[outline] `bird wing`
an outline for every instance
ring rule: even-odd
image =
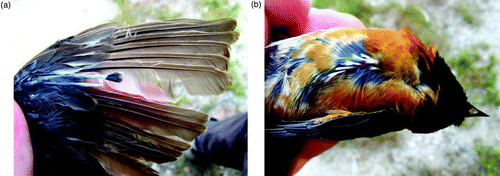
[[[381,110],[381,111],[361,113],[354,113],[324,120],[317,119],[289,121],[284,120],[274,123],[266,128],[266,137],[271,138],[308,139],[312,138],[317,139],[325,139],[338,141],[364,137],[372,137],[395,131],[399,131],[406,128],[409,122],[401,118],[399,118],[397,112],[390,110]]]
[[[176,99],[172,90],[173,85],[182,84],[190,95],[216,95],[221,93],[231,85],[231,77],[227,72],[229,53],[229,46],[237,40],[238,34],[233,31],[236,26],[236,21],[231,19],[209,21],[185,19],[131,26],[126,26],[120,23],[104,24],[84,31],[76,35],[57,42],[29,61],[14,77],[15,98],[25,112],[31,131],[43,135],[60,134],[61,145],[69,145],[74,155],[95,158],[110,175],[130,174],[135,175],[156,175],[155,171],[143,164],[139,160],[161,163],[174,160],[190,147],[189,142],[206,130],[205,124],[210,117],[204,113],[170,105],[165,100]],[[51,145],[60,145],[39,139],[36,134],[32,137],[34,147],[47,148]],[[94,136],[87,136],[81,133],[85,131]],[[159,97],[146,96],[153,93]],[[50,152],[63,153],[63,150]]]
[[[315,104],[323,104],[317,99],[325,87],[333,87],[338,86],[337,90],[344,90],[354,92],[357,85],[362,85],[369,82],[380,82],[386,79],[380,73],[379,60],[373,57],[365,50],[364,41],[367,37],[366,32],[361,30],[348,28],[342,29],[332,28],[334,29],[324,30],[292,38],[287,39],[273,43],[267,47],[266,78],[266,105],[268,113],[272,111],[282,118],[285,117],[289,119],[311,118],[314,114],[309,113]],[[328,110],[338,109],[342,109],[341,105],[336,105],[336,107],[328,107],[324,108],[323,112],[315,111],[317,113],[324,113]],[[342,103],[350,103],[346,101]]]

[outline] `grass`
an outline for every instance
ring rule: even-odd
[[[327,8],[331,8],[336,10],[337,11],[347,13],[356,16],[362,22],[367,26],[371,26],[370,16],[375,13],[374,9],[376,8],[374,7],[373,7],[368,3],[363,0],[324,0],[326,1],[318,0],[314,0],[311,2],[311,6],[314,7],[322,9]]]
[[[181,18],[183,14],[182,12],[175,12],[171,10],[169,6],[165,5],[162,5],[161,7],[156,10],[155,10],[151,12],[150,13],[154,14],[155,18],[160,20],[164,20],[173,19]]]
[[[240,75],[239,72],[239,70],[243,69],[244,64],[243,66],[240,61],[241,60],[236,60],[234,59],[229,61],[229,71],[228,69],[229,74],[233,77],[232,86],[230,86],[227,90],[235,93],[236,97],[242,98],[247,96],[246,92],[246,88],[244,85],[243,80]]]
[[[395,3],[392,3],[391,6],[398,11],[399,15],[396,20],[396,26],[402,27],[406,26],[415,34],[421,39],[424,44],[425,42],[428,46],[431,44],[437,47],[441,51],[447,51],[449,48],[446,38],[448,37],[446,34],[440,33],[434,29],[432,25],[425,16],[421,9],[414,6],[410,6],[403,8],[399,6]]]
[[[400,17],[398,21],[396,23],[400,26],[407,26],[413,31],[419,32],[430,28],[430,24],[426,19],[424,15],[420,9],[416,7],[412,6],[407,6],[409,7],[399,9]]]
[[[165,5],[157,6],[152,6],[142,3],[136,2],[138,3],[132,3],[128,0],[116,0],[117,5],[121,13],[109,22],[124,22],[129,25],[144,23],[148,18],[153,18],[159,20],[165,20],[174,19],[182,17],[183,13],[181,12],[175,12],[171,10],[169,6]]]
[[[206,19],[213,20],[211,19],[230,18],[237,19],[239,15],[239,11],[241,10],[241,6],[238,4],[230,4],[228,0],[198,0],[198,6],[202,7],[206,7],[201,10],[202,16]]]
[[[475,9],[475,8],[472,4],[464,2],[460,3],[456,3],[458,4],[454,7],[454,10],[460,14],[465,22],[472,25],[477,25],[478,23],[477,17],[474,14],[473,9]]]
[[[474,64],[480,60],[481,56],[474,48],[470,50],[462,50],[459,57],[450,61],[453,69],[457,72],[457,78],[463,87],[470,90],[475,89],[480,89],[484,92],[479,99],[481,99],[480,104],[484,105],[488,104],[496,106],[500,106],[500,95],[498,90],[496,87],[498,71],[495,68],[497,58],[493,54],[489,59],[489,63],[483,66],[477,66]]]
[[[475,151],[477,152],[478,158],[478,162],[479,168],[474,175],[500,175],[500,147],[496,146],[496,147],[480,145],[476,144],[475,147]]]
[[[112,22],[124,22],[131,25],[135,24],[136,21],[131,12],[130,6],[130,2],[127,0],[117,0],[115,1],[121,13],[113,19],[109,21]]]

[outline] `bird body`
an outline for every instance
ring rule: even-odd
[[[409,124],[400,124],[419,132],[431,132],[453,124],[459,125],[466,116],[485,115],[469,104],[462,88],[434,46],[428,47],[422,43],[418,37],[405,28],[401,30],[380,29],[331,28],[275,42],[267,46],[265,87],[266,93],[266,120],[272,124],[280,120],[285,121],[313,120],[311,124],[323,123],[335,119],[364,116],[368,117],[376,113],[386,113],[393,114]],[[350,124],[342,124],[356,126],[360,121]],[[293,128],[299,127],[295,123]],[[284,126],[281,130],[287,131]],[[381,126],[375,128],[385,128]]]
[[[160,163],[176,160],[190,146],[189,142],[206,130],[205,124],[210,116],[204,113],[170,105],[165,100],[175,99],[171,87],[181,83],[190,95],[218,95],[231,85],[231,76],[226,72],[229,55],[229,45],[237,40],[238,34],[233,32],[237,21],[230,19],[209,21],[184,19],[132,26],[126,26],[120,23],[108,23],[84,31],[76,35],[57,42],[33,58],[14,76],[14,98],[22,109],[28,124],[34,153],[34,170],[36,175],[156,175],[156,172],[142,162],[145,161]],[[152,96],[148,96],[151,92],[157,92]]]

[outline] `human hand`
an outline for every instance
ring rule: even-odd
[[[265,39],[266,45],[270,43],[273,38],[280,38],[282,39],[296,36],[307,33],[313,32],[318,30],[341,27],[366,28],[360,20],[349,14],[333,11],[335,10],[310,8],[310,0],[281,1],[275,0],[267,0],[265,6]],[[290,167],[288,175],[293,175],[299,171],[310,159],[322,153],[326,150],[332,147],[338,143],[338,141],[321,140],[315,139],[311,139],[305,142],[300,153],[295,158],[291,166]]]
[[[19,175],[27,176],[28,175],[32,175],[33,171],[33,156],[31,143],[27,124],[22,111],[18,104],[14,100],[14,175],[18,176]]]
[[[287,38],[297,36],[303,34],[312,32],[323,29],[338,27],[366,28],[362,22],[352,15],[328,9],[322,9],[310,8],[310,0],[278,1],[280,0],[266,0],[265,9],[265,39],[266,45],[270,43],[269,38],[272,38],[277,35],[281,35]]]

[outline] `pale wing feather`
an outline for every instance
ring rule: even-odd
[[[157,175],[157,172],[148,166],[126,157],[122,156],[111,155],[106,152],[102,151],[97,151],[92,154],[109,174],[115,176],[132,175],[136,175],[153,176]]]
[[[125,54],[121,53],[111,53],[107,60],[126,60],[132,62],[154,62],[176,64],[184,65],[205,66],[214,66],[221,70],[226,71],[228,66],[227,64],[228,58],[223,56],[212,54],[193,54],[171,53],[164,53],[166,54],[158,53],[145,54],[143,53],[129,53]]]

